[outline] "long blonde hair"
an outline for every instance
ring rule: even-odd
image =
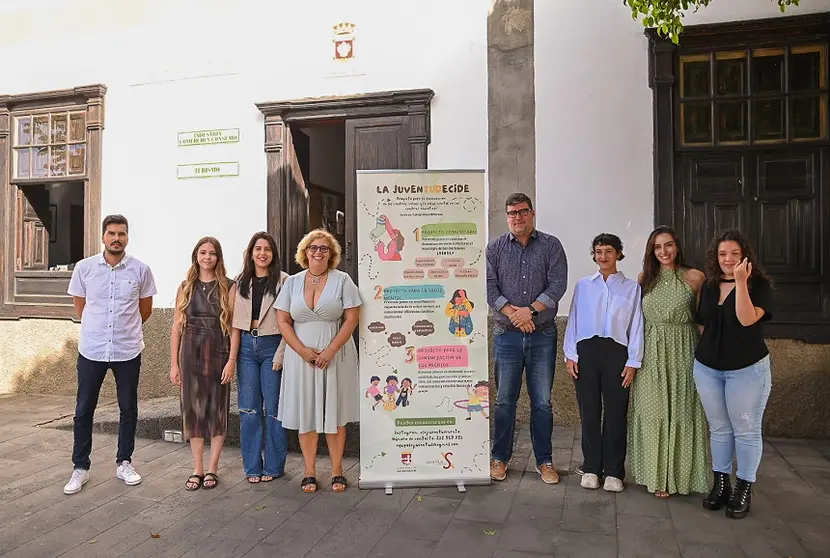
[[[186,312],[190,304],[195,286],[199,276],[199,265],[197,259],[199,248],[206,243],[212,244],[217,254],[217,262],[214,269],[219,293],[220,317],[221,328],[224,335],[230,335],[232,325],[232,314],[229,294],[230,290],[230,283],[227,278],[221,245],[215,237],[203,237],[196,243],[191,255],[191,266],[188,271],[187,276],[181,287],[182,295],[176,310],[180,313],[182,330],[186,325]],[[213,288],[208,295],[212,294]]]

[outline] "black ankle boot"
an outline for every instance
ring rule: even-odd
[[[726,507],[726,516],[735,519],[742,519],[749,513],[751,505],[752,483],[737,477],[735,489]]]
[[[732,488],[729,473],[714,472],[714,481],[713,486],[708,496],[704,499],[702,504],[704,508],[715,511],[720,509],[729,502],[732,495]]]

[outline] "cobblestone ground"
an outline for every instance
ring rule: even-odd
[[[830,556],[830,441],[768,440],[750,516],[739,522],[701,508],[699,495],[658,500],[640,487],[630,486],[620,495],[580,489],[578,475],[567,473],[581,462],[578,434],[572,429],[556,429],[554,459],[563,479],[557,486],[543,485],[535,471],[525,427],[506,481],[486,487],[470,487],[464,495],[453,488],[396,490],[391,494],[356,489],[360,463],[353,459],[347,462],[350,488],[341,495],[329,490],[330,473],[324,460],[317,476],[322,488],[315,495],[302,494],[298,485],[302,472],[300,454],[290,454],[286,476],[268,484],[249,485],[243,478],[239,448],[226,448],[217,489],[185,492],[182,485],[191,470],[188,446],[139,438],[133,462],[145,479],[139,486],[128,487],[114,477],[115,435],[95,434],[91,480],[78,495],[66,496],[61,491],[71,471],[72,432],[50,429],[51,422],[72,412],[72,398],[2,394],[0,398],[0,555],[11,557],[253,557],[387,556],[392,557],[584,557],[674,556],[775,557]]]

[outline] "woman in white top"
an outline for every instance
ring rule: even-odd
[[[640,285],[617,270],[617,262],[624,258],[622,242],[616,235],[603,233],[593,239],[591,251],[592,257],[599,269],[595,274],[580,279],[576,285],[571,303],[564,343],[564,349],[568,371],[574,379],[582,425],[583,474],[581,484],[583,488],[595,489],[599,487],[599,477],[605,477],[603,488],[607,491],[618,492],[623,490],[624,467],[627,445],[627,416],[630,387],[637,369],[641,366],[644,341],[644,334]]]

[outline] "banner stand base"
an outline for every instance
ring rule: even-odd
[[[394,488],[424,488],[447,487],[456,487],[459,493],[467,493],[467,486],[486,485],[492,484],[490,476],[478,478],[450,479],[422,480],[387,481],[379,480],[365,481],[359,478],[358,485],[359,489],[384,489],[386,495],[392,495]]]

